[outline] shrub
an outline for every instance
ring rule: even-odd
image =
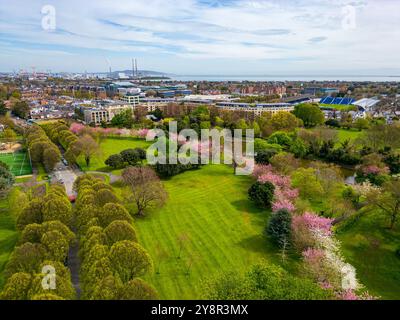
[[[270,208],[274,196],[274,192],[275,188],[273,184],[269,182],[262,183],[258,182],[255,182],[250,188],[248,192],[250,200],[254,201],[257,206],[266,208]]]
[[[190,170],[198,169],[200,166],[200,164],[179,164],[181,163],[175,164],[162,164],[158,163],[153,166],[158,175],[162,177],[171,177],[184,172]]]
[[[289,243],[290,241],[291,229],[291,225],[292,221],[291,214],[288,210],[280,210],[274,213],[273,213],[269,222],[267,229],[268,234],[272,239],[279,247],[283,247]]]
[[[278,151],[274,149],[266,149],[258,152],[257,153],[255,157],[255,162],[258,164],[269,164],[270,159],[275,155],[279,152]]]
[[[116,169],[123,168],[125,164],[123,157],[119,154],[115,154],[110,156],[105,160],[105,164],[108,166],[113,167],[111,168]]]

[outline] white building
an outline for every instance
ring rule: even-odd
[[[120,99],[125,102],[134,107],[137,106],[140,102],[140,97],[139,95],[135,95],[127,94],[128,95],[123,95]]]
[[[102,107],[86,109],[84,112],[84,119],[87,124],[92,124],[99,125],[103,122],[108,123],[114,118],[114,116],[126,110],[133,110],[134,109],[132,105],[125,103],[113,103],[106,106]]]
[[[258,104],[254,106],[246,103],[226,102],[221,102],[216,104],[217,107],[225,110],[234,111],[238,111],[253,112],[256,116],[260,116],[266,112],[273,113],[282,112],[280,111],[290,112],[294,110],[294,105],[287,103],[268,103]]]
[[[171,103],[175,103],[177,100],[174,98],[160,98],[154,97],[156,98],[146,98],[140,99],[140,105],[143,106],[147,107],[147,111],[150,112],[154,112],[157,108],[164,107]]]

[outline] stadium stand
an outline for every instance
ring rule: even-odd
[[[341,105],[350,105],[354,103],[355,101],[355,99],[346,97],[342,97],[336,98],[328,96],[326,97],[321,98],[320,103],[322,104]]]

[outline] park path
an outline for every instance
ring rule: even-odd
[[[68,268],[70,269],[71,275],[71,280],[73,285],[76,292],[77,299],[80,299],[81,291],[79,275],[80,267],[80,260],[78,255],[79,249],[79,242],[77,238],[72,245],[70,247],[68,255]],[[75,225],[75,217],[74,219],[72,231],[77,235],[77,231]]]

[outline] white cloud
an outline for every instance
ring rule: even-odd
[[[286,73],[297,70],[316,72],[324,70],[352,70],[390,68],[400,71],[396,55],[400,48],[400,3],[394,0],[370,1],[322,0],[293,0],[289,1],[265,0],[209,1],[209,5],[192,0],[124,0],[54,1],[57,15],[57,28],[54,33],[41,29],[41,6],[53,1],[41,1],[3,0],[0,9],[0,33],[4,39],[0,43],[0,49],[5,52],[14,51],[15,55],[0,62],[0,69],[9,69],[26,60],[27,49],[32,55],[33,63],[45,65],[48,54],[54,53],[53,63],[61,69],[69,58],[68,65],[73,66],[74,59],[77,67],[84,68],[86,64],[94,68],[99,68],[105,56],[110,56],[116,65],[128,65],[127,56],[140,55],[149,64],[170,72],[183,72],[178,62],[187,61],[181,65],[190,67],[190,61],[216,72],[227,72],[236,63],[248,64],[249,68],[258,60],[260,65],[253,71],[262,72],[263,66],[268,71],[267,66]],[[346,30],[342,28],[343,15],[342,8],[350,3],[355,9],[355,30]]]

